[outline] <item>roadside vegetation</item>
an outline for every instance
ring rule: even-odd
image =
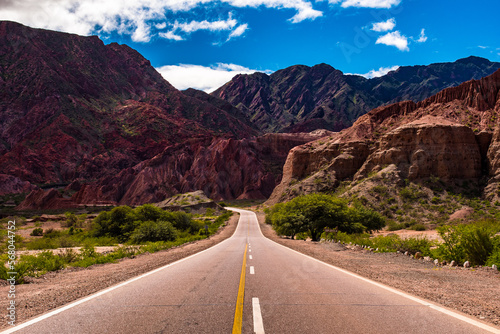
[[[327,194],[312,194],[297,197],[288,202],[277,204],[267,212],[266,221],[271,224],[278,234],[288,236],[293,239],[295,235],[306,233],[313,241],[318,241],[325,229],[334,229],[340,232],[351,233],[356,233],[369,232],[382,229],[385,225],[385,219],[379,214],[357,203],[351,206],[349,206],[347,201]]]
[[[410,238],[402,238],[395,234],[384,236],[374,236],[371,232],[384,228],[387,218],[365,206],[358,200],[350,200],[327,194],[310,194],[297,197],[286,203],[280,203],[266,210],[266,222],[272,225],[277,234],[291,238],[302,239],[310,238],[314,241],[323,240],[355,245],[378,252],[397,252],[413,254],[418,254],[449,263],[454,260],[457,265],[461,265],[468,261],[470,265],[475,266],[487,265],[500,267],[500,234],[500,222],[494,218],[481,219],[473,222],[444,225],[438,226],[437,230],[443,242],[431,241],[422,236]],[[420,196],[412,191],[405,191],[406,195],[416,201]]]
[[[86,216],[67,213],[65,221],[60,223],[65,229],[45,229],[38,227],[32,230],[30,240],[26,240],[17,234],[15,238],[16,251],[25,250],[43,250],[35,255],[22,255],[17,258],[15,269],[17,273],[17,283],[22,283],[25,276],[37,277],[50,271],[60,270],[68,266],[79,267],[87,267],[92,265],[113,262],[126,257],[131,258],[137,255],[147,252],[151,253],[181,245],[190,242],[203,239],[216,233],[221,226],[225,225],[233,213],[229,211],[225,211],[218,215],[211,209],[207,209],[206,214],[192,215],[182,211],[170,212],[149,204],[133,208],[125,206],[116,207],[109,211],[104,211],[91,221],[86,220]],[[2,219],[0,261],[4,263],[8,262],[8,241],[5,227],[8,219]],[[100,253],[95,250],[96,246],[114,246],[114,250],[106,253]],[[0,279],[7,279],[7,267],[2,265],[0,269]],[[24,218],[16,217],[18,228],[22,228]],[[62,251],[55,252],[51,250],[63,247]],[[81,247],[80,251],[75,251],[71,247]]]

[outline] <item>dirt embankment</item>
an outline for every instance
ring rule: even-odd
[[[472,316],[481,321],[500,326],[500,272],[487,267],[471,268],[436,266],[431,263],[411,258],[402,254],[390,253],[373,253],[364,249],[353,250],[334,243],[317,243],[286,239],[277,236],[270,225],[265,224],[265,216],[262,212],[257,214],[262,232],[268,238],[278,243],[328,263],[408,293],[462,312]]]

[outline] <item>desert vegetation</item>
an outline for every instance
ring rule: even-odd
[[[347,201],[327,194],[312,194],[297,197],[289,202],[277,204],[269,210],[266,219],[268,223],[272,224],[278,234],[288,236],[292,238],[297,234],[306,233],[313,241],[317,241],[325,229],[334,229],[341,232],[350,233],[355,233],[370,232],[374,230],[379,230],[385,226],[385,219],[379,214],[357,203],[351,206],[349,206]]]
[[[458,221],[438,226],[437,231],[442,241],[430,240],[422,236],[403,238],[396,234],[384,236],[380,235],[375,236],[371,232],[385,228],[387,219],[391,224],[386,227],[391,230],[394,223],[386,217],[363,205],[359,200],[342,198],[327,194],[310,194],[297,197],[287,203],[279,203],[267,210],[266,215],[266,222],[272,225],[276,232],[280,235],[292,238],[303,239],[310,237],[312,241],[324,240],[356,245],[378,252],[399,252],[438,259],[440,263],[454,261],[458,266],[467,262],[473,266],[500,266],[500,223],[491,217],[472,221],[466,223]],[[425,192],[412,187],[405,187],[401,191],[404,195],[405,200],[416,202],[426,197]],[[382,186],[371,188],[372,192],[388,195],[386,188]],[[404,225],[400,227],[414,229],[420,225],[426,228],[423,224],[416,223],[409,226]]]
[[[133,208],[125,206],[116,207],[108,211],[104,211],[91,221],[87,220],[85,214],[77,215],[68,212],[61,224],[62,229],[43,229],[40,223],[36,223],[30,238],[23,238],[17,233],[15,237],[16,251],[27,250],[42,250],[35,254],[24,254],[19,256],[16,262],[17,282],[22,283],[25,276],[39,276],[47,272],[59,270],[68,266],[79,267],[87,267],[91,265],[113,262],[126,257],[132,257],[146,252],[150,253],[180,245],[189,242],[203,239],[217,232],[233,214],[229,211],[224,211],[221,215],[216,215],[215,211],[210,209],[204,214],[192,215],[182,211],[176,212],[167,211],[149,204]],[[1,252],[0,261],[5,264],[8,259],[8,243],[5,225],[9,219],[3,219],[1,233]],[[103,253],[97,251],[96,246],[113,246],[111,251]],[[0,279],[6,279],[8,270],[5,266],[0,266]],[[26,220],[20,217],[16,217],[20,230]],[[74,247],[82,247],[76,251]]]

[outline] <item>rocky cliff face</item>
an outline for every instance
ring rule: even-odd
[[[281,70],[269,75],[258,73],[250,75],[240,75],[211,94],[225,100],[236,106],[246,113],[260,129],[266,132],[281,131],[285,132],[306,131],[322,128],[334,131],[338,131],[348,127],[360,116],[377,107],[390,103],[408,100],[415,102],[421,101],[446,88],[456,86],[468,80],[482,78],[491,74],[500,67],[500,63],[493,63],[479,57],[470,57],[451,63],[442,63],[425,66],[412,66],[402,67],[380,78],[366,79],[360,76],[346,75],[330,66],[325,64],[309,67],[300,65]]]
[[[264,136],[238,140],[223,138],[200,140],[195,139],[167,147],[161,153],[130,168],[122,169],[118,174],[104,177],[92,183],[82,184],[75,182],[66,188],[66,193],[74,193],[69,200],[48,192],[42,190],[30,194],[18,208],[22,209],[37,209],[45,205],[67,207],[71,202],[73,206],[84,205],[114,205],[119,204],[134,205],[161,201],[175,194],[197,190],[201,190],[213,200],[232,199],[266,199],[281,179],[282,168],[289,150],[294,147],[329,134],[324,131],[311,134],[268,134]]]
[[[433,176],[448,181],[454,179],[472,179],[481,177],[481,156],[479,146],[473,131],[468,127],[439,118],[430,116],[425,116],[417,120],[401,126],[382,136],[379,140],[378,147],[367,159],[354,177],[354,181],[365,179],[370,173],[380,171],[386,166],[393,164],[397,166],[402,177],[411,181],[426,178]]]
[[[124,45],[112,44],[106,45],[96,37],[86,37],[37,29],[32,29],[13,22],[0,22],[0,50],[1,58],[0,77],[0,173],[13,176],[32,183],[68,183],[76,179],[94,179],[117,174],[122,169],[131,167],[162,152],[164,147],[193,138],[211,138],[215,136],[242,138],[258,133],[246,124],[240,114],[234,115],[211,104],[183,94],[174,88],[137,52]]]
[[[173,87],[138,53],[127,46],[114,43],[106,45],[96,37],[86,37],[26,27],[13,22],[0,22],[0,169],[2,193],[25,193],[37,188],[32,184],[40,184],[47,188],[51,185],[58,186],[65,195],[63,202],[51,191],[39,191],[28,197],[22,208],[44,208],[89,203],[111,202],[130,203],[149,199],[159,192],[154,187],[167,188],[172,192],[183,187],[176,184],[167,186],[162,184],[180,177],[184,172],[185,155],[208,149],[215,139],[237,141],[255,136],[259,133],[240,111],[226,102],[207,95],[181,93]],[[180,153],[176,161],[163,176],[154,176],[148,185],[147,172],[143,172],[133,185],[135,189],[147,190],[144,195],[133,194],[133,190],[126,189],[153,157],[163,154],[171,147],[177,148],[172,154]],[[75,191],[78,192],[74,200],[67,200]],[[70,183],[72,189],[61,189]],[[184,145],[189,152],[182,155]],[[192,148],[193,141],[201,147]],[[192,183],[200,186],[203,182]]]
[[[378,108],[359,118],[352,127],[330,136],[292,149],[286,161],[282,181],[272,194],[269,204],[307,192],[336,189],[340,181],[352,181],[356,184],[364,182],[376,174],[391,175],[395,184],[430,179],[438,179],[451,184],[457,181],[469,180],[477,182],[485,177],[489,177],[489,185],[483,189],[485,197],[493,201],[499,198],[500,170],[500,135],[498,129],[498,116],[500,112],[500,70],[489,76],[480,80],[472,80],[454,88],[446,89],[427,99],[417,103],[409,101]],[[497,129],[493,135],[493,128]]]

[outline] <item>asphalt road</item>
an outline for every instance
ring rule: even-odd
[[[268,240],[261,234],[256,217],[251,211],[233,209],[241,214],[239,225],[232,237],[209,249],[58,309],[24,323],[4,333],[117,333],[323,333],[500,333],[499,329],[491,327],[470,318],[365,279],[305,256]]]

